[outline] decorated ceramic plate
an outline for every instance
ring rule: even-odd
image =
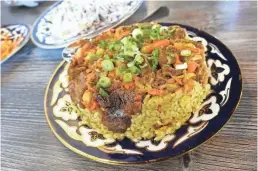
[[[11,57],[12,56],[18,51],[29,41],[30,35],[30,26],[23,24],[10,24],[12,25],[7,25],[1,26],[1,64]]]
[[[143,0],[131,0],[119,1],[115,0],[105,1],[97,1],[93,0],[81,1],[70,1],[66,0],[57,2],[44,12],[36,21],[33,26],[33,29],[31,37],[33,42],[38,46],[42,48],[50,49],[61,48],[66,46],[72,42],[82,37],[94,35],[99,33],[107,29],[115,26],[122,22],[132,15],[140,6]]]
[[[147,24],[138,24],[128,27],[124,27],[109,31],[92,40],[87,42],[75,56],[70,64],[64,61],[58,66],[52,76],[46,89],[44,104],[46,118],[51,129],[55,135],[66,147],[79,154],[97,161],[112,164],[121,164],[146,163],[165,159],[186,153],[202,144],[216,134],[228,121],[232,116],[238,105],[242,92],[242,75],[237,60],[229,49],[218,39],[203,31],[186,25],[167,23],[151,23]],[[93,49],[87,50],[87,48],[97,46],[97,52]],[[110,39],[101,39],[109,34]],[[125,34],[115,34],[121,30]],[[111,38],[115,35],[116,39]]]

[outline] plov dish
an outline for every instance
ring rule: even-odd
[[[189,120],[192,113],[198,110],[202,102],[211,91],[208,79],[210,72],[206,64],[205,57],[205,48],[201,43],[193,40],[188,36],[186,30],[178,26],[171,26],[167,27],[154,23],[143,23],[130,26],[125,26],[110,30],[91,40],[84,40],[84,46],[78,50],[73,58],[68,70],[69,86],[69,93],[73,102],[80,108],[81,125],[86,125],[96,130],[106,138],[122,139],[126,137],[133,140],[148,139],[160,140],[165,136],[173,133]]]
[[[242,91],[242,76],[238,63],[231,51],[217,39],[204,31],[185,25],[174,23],[163,23],[161,25],[154,23],[138,24],[128,27],[121,27],[104,33],[95,39],[91,40],[81,40],[70,45],[76,47],[72,56],[74,56],[72,63],[62,62],[58,66],[51,77],[46,89],[44,104],[46,119],[55,136],[67,147],[76,153],[100,162],[116,164],[129,164],[148,163],[174,157],[194,149],[215,135],[229,120],[238,106]]]

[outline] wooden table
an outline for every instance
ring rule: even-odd
[[[71,151],[65,147],[59,142],[51,131],[45,119],[43,105],[44,92],[48,81],[55,68],[61,60],[61,49],[51,50],[46,50],[38,48],[29,42],[24,48],[9,60],[2,65],[1,74],[2,91],[1,96],[2,101],[1,116],[2,129],[1,134],[1,143],[2,161],[1,165],[3,170],[44,171],[72,171],[78,170],[107,171],[121,170],[124,171],[144,171],[183,170],[183,162],[182,157],[180,157],[157,163],[135,166],[114,166],[95,162],[80,156]],[[257,140],[257,69],[257,2],[158,2],[153,1],[149,2],[145,2],[137,12],[127,23],[131,23],[139,20],[154,10],[161,5],[165,5],[169,7],[171,11],[169,16],[158,21],[169,22],[175,22],[194,26],[202,29],[217,37],[221,40],[232,50],[239,62],[243,73],[244,89],[242,99],[239,106],[230,122],[213,138],[190,153],[191,160],[189,170],[212,170],[216,171],[221,170],[256,170]],[[41,12],[54,2],[46,2],[35,8],[8,8],[2,4],[2,24],[21,22],[32,24],[37,17]]]

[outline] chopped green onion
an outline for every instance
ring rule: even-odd
[[[125,37],[120,41],[123,43],[123,47],[124,53],[122,54],[133,57],[139,50],[137,44],[132,37],[128,36],[126,37]]]
[[[117,51],[121,48],[122,44],[121,46],[121,41],[120,40],[116,40],[112,42],[111,42],[108,48],[109,50],[114,51],[116,50]]]
[[[152,55],[151,65],[152,71],[155,71],[158,65],[159,51],[159,49],[157,48],[153,50]]]
[[[168,27],[166,26],[162,26],[160,29],[160,34],[163,32],[168,30]]]
[[[97,85],[98,86],[103,88],[107,88],[110,87],[111,83],[111,82],[110,78],[106,77],[101,77],[98,82]]]
[[[180,56],[190,56],[191,55],[191,51],[189,50],[182,50],[180,54],[182,55]]]
[[[134,29],[132,33],[133,38],[138,39],[142,38],[143,34],[142,30],[138,28],[136,29]]]
[[[144,60],[138,53],[135,58],[135,60],[138,64],[142,64],[144,61]]]
[[[131,73],[127,73],[123,75],[123,81],[126,82],[131,82],[133,79],[133,75]]]
[[[98,56],[95,54],[90,53],[87,55],[87,59],[90,60],[94,60],[98,59]]]
[[[126,64],[128,65],[126,66],[131,67],[135,65],[135,61],[132,61]]]
[[[98,44],[101,48],[105,49],[107,47],[107,43],[106,40],[100,40]]]
[[[99,89],[99,94],[103,97],[107,97],[108,95],[108,93],[102,88]]]
[[[147,63],[143,63],[145,64],[138,66],[142,69],[144,68],[147,67]]]
[[[131,73],[136,74],[136,75],[140,74],[141,70],[135,66],[133,66],[129,68]]]
[[[103,60],[101,65],[103,69],[103,70],[108,71],[112,71],[114,69],[114,65],[112,61],[110,59],[106,59],[104,60]]]

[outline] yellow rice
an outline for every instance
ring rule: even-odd
[[[85,109],[81,112],[81,116],[82,120],[80,124],[87,125],[100,133],[105,137],[108,138],[123,139],[125,136],[131,139],[146,139],[155,138],[155,140],[161,140],[165,135],[174,133],[178,129],[184,124],[185,124],[190,117],[192,112],[196,111],[202,102],[205,98],[210,92],[210,85],[208,84],[204,87],[196,81],[193,89],[190,93],[178,92],[169,94],[162,96],[154,96],[152,97],[148,95],[145,97],[144,102],[142,108],[142,112],[132,116],[132,123],[125,133],[115,133],[107,129],[107,127],[102,124],[101,119],[101,112],[91,112]],[[160,111],[158,111],[158,106],[161,106]],[[158,129],[153,127],[158,125]]]

